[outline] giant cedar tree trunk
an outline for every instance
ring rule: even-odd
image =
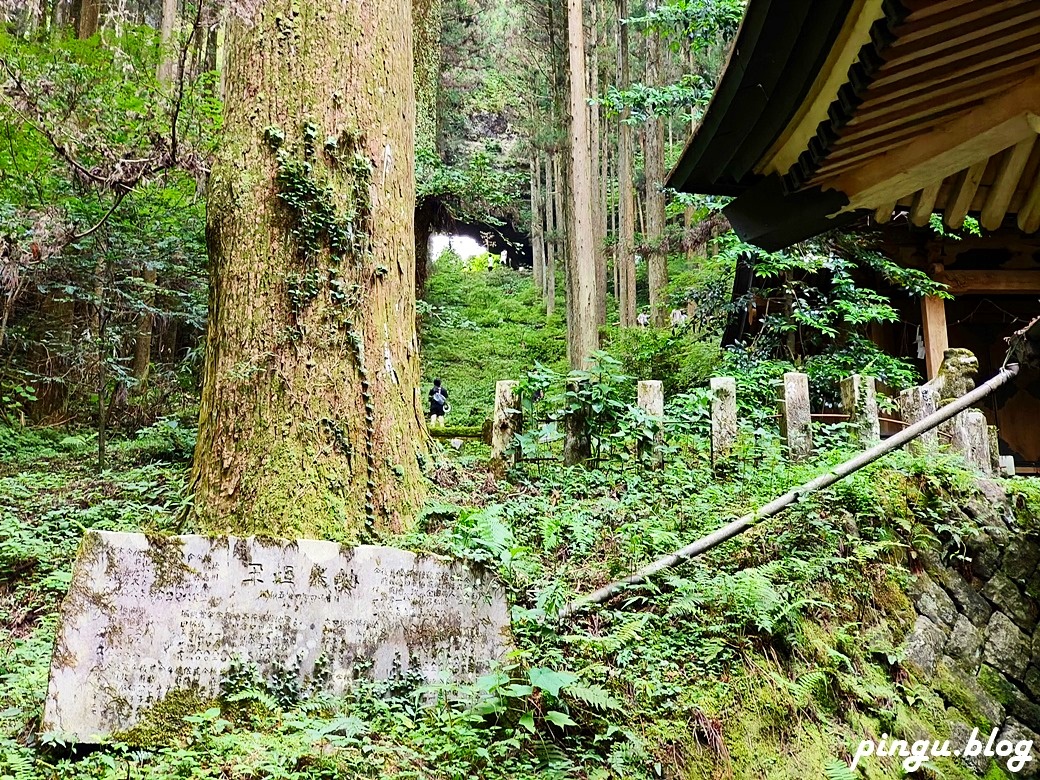
[[[595,260],[596,286],[596,308],[597,326],[606,325],[606,274],[605,229],[602,216],[605,209],[605,201],[600,200],[599,181],[599,166],[601,158],[600,106],[594,103],[588,106],[588,125],[590,152],[590,196],[593,214],[593,248]],[[587,61],[589,98],[599,98],[599,31],[601,23],[598,0],[590,0],[590,36]]]
[[[415,322],[413,221],[414,201],[413,141],[414,107],[410,2],[406,0],[342,3],[331,0],[262,0],[251,27],[235,20],[228,28],[224,141],[210,180],[207,229],[211,269],[210,315],[199,431],[193,474],[196,520],[200,530],[355,540],[370,530],[396,530],[405,526],[423,491],[418,460],[422,446]]]
[[[152,311],[155,303],[155,285],[157,278],[157,272],[154,266],[146,265],[142,271],[143,290],[142,295],[142,312],[139,317],[137,332],[135,336],[134,356],[132,366],[132,374],[138,383],[138,389],[142,388],[147,381],[149,373],[151,354],[153,323]]]
[[[558,172],[558,156],[552,152],[547,160],[545,175],[546,194],[545,199],[545,229],[548,236],[546,243],[546,268],[544,282],[546,309],[547,316],[553,316],[555,307],[556,275],[556,261],[559,229],[556,217],[559,207],[559,200],[557,190],[559,177]]]
[[[100,0],[79,0],[73,4],[73,13],[78,39],[88,39],[98,32],[100,17]]]

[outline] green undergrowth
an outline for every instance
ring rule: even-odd
[[[67,585],[71,558],[83,528],[176,530],[187,464],[141,461],[141,447],[116,444],[113,470],[99,475],[55,436],[3,432],[20,454],[0,470],[0,777],[31,778],[496,778],[836,778],[862,738],[945,738],[952,718],[971,723],[971,696],[950,679],[920,680],[896,650],[914,620],[906,588],[923,549],[955,564],[965,553],[964,545],[986,521],[951,511],[974,495],[974,480],[953,458],[896,454],[706,554],[561,624],[553,616],[564,603],[681,546],[821,472],[849,454],[843,446],[806,465],[787,463],[775,439],[763,434],[721,478],[711,472],[699,434],[674,435],[664,470],[651,472],[632,464],[589,470],[551,465],[516,469],[498,480],[476,461],[441,459],[430,475],[437,486],[414,531],[387,543],[468,559],[500,575],[510,600],[516,651],[472,685],[429,686],[410,676],[384,681],[361,679],[345,697],[329,698],[288,683],[232,670],[219,699],[173,697],[198,703],[199,712],[156,713],[165,735],[146,748],[115,742],[85,755],[69,755],[60,736],[38,733],[59,599]],[[901,777],[892,760],[870,759],[851,777]],[[920,777],[975,777],[947,758]]]
[[[561,298],[552,317],[546,317],[544,304],[538,297],[529,276],[498,266],[488,272],[484,266],[474,271],[448,252],[435,262],[426,287],[425,300],[420,303],[420,324],[422,348],[423,403],[434,378],[442,378],[452,407],[446,422],[454,427],[480,425],[493,412],[496,381],[518,380],[537,363],[566,369],[566,336]]]

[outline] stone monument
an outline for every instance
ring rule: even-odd
[[[81,544],[68,594],[63,604],[42,728],[88,742],[129,731],[168,698],[190,693],[198,701],[211,701],[219,694],[222,675],[233,661],[256,664],[262,674],[295,673],[299,680],[328,693],[342,693],[361,672],[380,678],[415,671],[427,680],[472,681],[510,648],[508,611],[501,585],[491,575],[465,563],[379,546],[344,547],[328,541],[192,536],[154,537],[141,534],[88,531]]]

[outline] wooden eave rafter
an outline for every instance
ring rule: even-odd
[[[968,215],[978,216],[985,226],[996,227],[1015,219],[1020,231],[1040,230],[1040,43],[1040,0],[843,0],[849,9],[840,26],[818,24],[812,34],[769,34],[783,19],[777,0],[750,0],[736,55],[722,78],[713,108],[677,166],[673,186],[692,191],[735,195],[725,212],[741,237],[768,250],[778,249],[871,211],[880,223],[903,209],[915,224],[925,225],[933,212],[942,213],[950,228],[960,227]],[[827,0],[788,0],[787,10],[809,21],[834,10]],[[775,89],[767,77],[771,65],[790,69],[801,81],[780,78]],[[821,67],[810,79],[804,65],[812,57]]]
[[[960,227],[968,213],[977,213],[984,227],[995,230],[1010,215],[1016,216],[1019,228],[1031,232],[1040,228],[1040,187],[1036,184],[1040,147],[1035,141],[1040,125],[1040,0],[1008,0],[986,3],[925,3],[906,4],[915,9],[893,32],[896,40],[875,56],[884,57],[884,64],[875,70],[868,86],[857,93],[858,104],[829,129],[833,137],[824,154],[816,154],[810,176],[788,177],[791,190],[811,185],[844,193],[849,201],[844,211],[870,209],[881,223],[891,218],[890,208],[906,208],[914,225],[927,224],[926,209],[942,212],[949,227]]]

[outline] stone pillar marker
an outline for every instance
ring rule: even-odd
[[[855,374],[841,381],[841,396],[843,409],[850,417],[849,421],[855,441],[866,448],[880,442],[880,425],[876,391],[876,382],[874,377]]]
[[[786,440],[790,459],[796,461],[805,459],[812,454],[811,408],[809,398],[808,377],[805,373],[789,372],[784,374],[780,402],[780,425],[782,434]]]
[[[999,449],[999,431],[997,425],[988,425],[988,432],[990,451],[990,474],[999,475],[1003,472],[1001,465],[1001,457]]]
[[[506,463],[506,453],[509,449],[513,438],[520,428],[521,414],[519,410],[519,400],[517,392],[518,382],[514,380],[501,380],[496,383],[496,388],[494,412],[491,435],[492,462],[502,465]]]
[[[1007,456],[1000,456],[1000,473],[1006,476],[1012,477],[1016,475],[1016,470],[1014,456],[1009,455]]]
[[[662,381],[656,380],[639,380],[637,387],[637,404],[644,412],[658,421],[660,427],[654,438],[653,447],[653,459],[655,468],[663,468],[664,458],[661,448],[663,443],[664,401]]]
[[[731,457],[736,443],[737,433],[736,383],[733,377],[712,377],[710,381],[711,411],[711,460],[714,468]]]
[[[936,410],[936,400],[933,390],[926,386],[907,388],[901,392],[899,398],[899,404],[904,422],[909,426],[933,414]],[[920,452],[923,447],[933,448],[938,444],[938,433],[936,429],[932,429],[919,437],[907,446],[913,451]]]
[[[962,442],[962,454],[967,462],[987,475],[992,473],[991,458],[991,447],[989,439],[989,428],[984,413],[978,410],[970,409],[957,416],[962,418],[962,427],[964,434]]]

